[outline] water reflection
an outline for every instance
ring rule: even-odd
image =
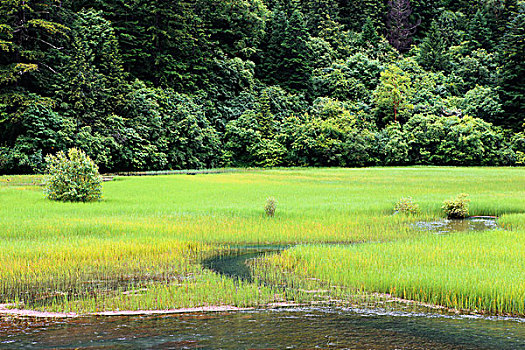
[[[498,229],[497,218],[491,217],[472,217],[464,220],[449,220],[445,219],[427,222],[417,222],[413,224],[417,229],[433,231],[439,234],[454,232],[471,231],[482,231]]]
[[[334,349],[525,349],[525,323],[517,319],[497,319],[439,316],[423,314],[377,312],[372,310],[334,309],[326,308],[266,310],[245,312],[138,317],[82,318],[67,322],[31,325],[13,324],[9,327],[0,327],[0,348],[13,349],[69,348],[92,349],[253,349],[309,349],[313,348]]]

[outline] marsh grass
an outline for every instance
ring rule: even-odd
[[[444,168],[418,167],[411,168],[337,169],[282,169],[221,174],[127,177],[103,184],[104,200],[93,203],[55,203],[45,199],[41,188],[25,186],[27,179],[21,177],[19,186],[0,186],[0,302],[24,302],[24,306],[65,311],[72,310],[91,312],[107,309],[144,308],[152,309],[232,303],[237,306],[258,305],[274,300],[313,300],[311,290],[339,286],[330,276],[337,278],[336,261],[327,267],[320,285],[311,285],[314,272],[300,259],[292,280],[260,274],[260,284],[236,284],[205,271],[200,264],[203,260],[227,250],[229,245],[256,244],[339,243],[374,242],[369,246],[385,249],[393,244],[407,244],[416,240],[432,246],[428,232],[413,230],[411,223],[441,217],[441,202],[457,193],[468,192],[472,200],[471,215],[501,215],[500,224],[515,230],[525,225],[525,170],[518,168]],[[421,212],[415,216],[391,215],[393,202],[409,193],[420,206]],[[279,214],[270,221],[260,212],[268,192],[279,198]],[[493,269],[488,265],[480,265],[462,275],[466,284],[470,285]],[[486,259],[512,241],[504,236],[497,236],[494,247],[486,251]],[[514,280],[510,274],[498,288],[506,294]],[[441,264],[429,262],[423,268],[435,272],[435,267],[446,276]],[[460,243],[474,251],[478,251],[476,238]],[[348,248],[327,246],[318,249],[334,254]],[[459,255],[458,259],[467,267],[474,255]],[[415,285],[413,280],[404,279],[405,290]],[[263,282],[278,278],[282,281],[273,286]],[[523,251],[517,248],[513,258],[518,259]],[[319,262],[329,262],[328,255],[319,257]],[[133,298],[123,292],[138,290]],[[488,300],[475,307],[488,307]],[[406,246],[408,256],[414,253]]]
[[[283,280],[287,283],[295,283],[313,278],[329,284],[342,286],[358,292],[371,292],[386,293],[396,297],[439,305],[454,309],[493,314],[525,315],[525,232],[498,230],[446,235],[429,235],[414,239],[385,243],[376,243],[348,246],[298,246],[280,254],[260,259],[255,265],[254,274],[275,280]]]

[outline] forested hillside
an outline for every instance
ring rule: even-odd
[[[0,0],[0,173],[27,173],[43,171],[45,155],[72,147],[83,149],[104,171],[197,168],[223,166],[355,166],[421,164],[450,165],[513,165],[525,163],[525,1],[509,0],[195,0]]]

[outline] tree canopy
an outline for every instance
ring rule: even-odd
[[[525,110],[525,2],[520,0],[433,1],[427,0],[358,1],[342,0],[185,0],[162,1],[76,0],[0,0],[0,173],[28,173],[44,171],[46,156],[72,148],[81,149],[105,171],[174,169],[228,166],[350,166],[411,164],[460,165],[511,165],[523,163]]]

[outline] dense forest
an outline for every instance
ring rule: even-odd
[[[29,173],[43,171],[46,155],[73,147],[81,148],[105,171],[176,169],[233,166],[357,166],[427,164],[440,165],[517,165],[525,163],[525,2],[517,0],[168,0],[0,0],[0,173]]]

